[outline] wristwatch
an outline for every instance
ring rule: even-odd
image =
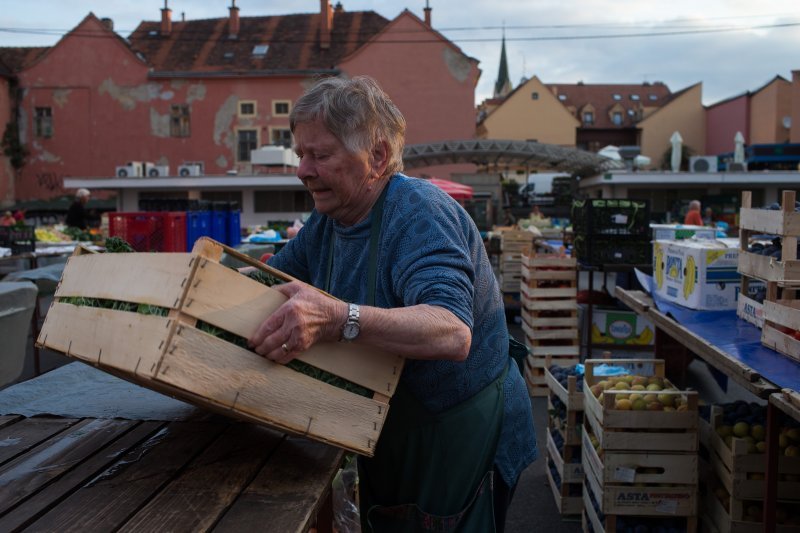
[[[348,316],[346,321],[342,328],[340,340],[349,342],[355,340],[359,334],[360,330],[360,324],[359,320],[360,314],[360,307],[356,304],[350,303],[349,306]]]

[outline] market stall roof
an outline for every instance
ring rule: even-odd
[[[473,196],[473,188],[467,185],[448,180],[434,177],[429,179],[430,183],[434,184],[455,199],[471,199]]]
[[[579,176],[590,176],[614,169],[624,168],[624,164],[591,152],[560,146],[529,141],[470,139],[407,145],[404,150],[403,161],[406,169],[457,163],[471,163],[483,168],[525,166],[533,168],[552,169],[566,172]]]

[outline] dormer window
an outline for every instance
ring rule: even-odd
[[[656,101],[658,98],[659,97],[655,94],[649,94],[649,100],[652,101]]]
[[[612,118],[613,124],[618,126],[622,125],[623,118],[623,114],[620,112],[615,112],[612,114]]]
[[[616,94],[616,93],[611,97],[616,101],[620,101],[622,98],[620,94]]]
[[[640,100],[640,96],[637,94],[631,94],[630,97],[631,100],[634,101],[638,101]]]
[[[265,44],[257,44],[259,45],[255,45],[252,51],[252,56],[262,58],[266,55],[269,48],[269,45]]]
[[[592,125],[594,122],[594,116],[593,112],[588,111],[583,113],[583,123],[587,125]]]
[[[558,97],[559,100],[562,101],[566,101],[567,97],[567,95],[563,94],[559,94]]]
[[[225,52],[222,56],[226,59],[231,59],[234,57],[234,53],[232,52]]]

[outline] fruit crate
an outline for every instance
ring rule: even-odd
[[[17,255],[25,253],[31,253],[35,251],[36,236],[35,233],[35,226],[29,225],[14,225],[12,226],[0,226],[0,247],[11,249],[13,255]]]
[[[547,396],[548,390],[545,380],[543,367],[538,367],[533,365],[533,355],[529,355],[525,357],[525,366],[524,375],[530,396],[537,397]]]
[[[750,191],[743,191],[742,196],[742,207],[740,211],[740,249],[738,269],[741,274],[766,281],[779,282],[800,281],[800,261],[797,256],[797,240],[800,235],[800,213],[795,212],[795,191],[784,191],[780,210],[760,209],[752,209],[752,196]],[[757,234],[766,234],[781,237],[781,259],[768,255],[761,255],[748,251],[751,237]]]
[[[585,363],[584,400],[585,421],[597,437],[604,450],[694,452],[698,451],[698,396],[696,391],[664,390],[604,390],[603,386],[615,380],[610,377],[596,375],[595,370],[600,365],[605,364],[625,368],[632,376],[629,388],[635,385],[658,387],[673,387],[665,377],[665,362],[660,359],[587,359]],[[623,410],[615,408],[615,400],[618,395],[643,394],[642,401],[647,402],[646,410]],[[656,399],[645,397],[650,394],[654,395]]]
[[[764,323],[763,310],[763,301],[758,301],[751,292],[753,285],[753,281],[760,282],[760,280],[754,280],[747,276],[742,276],[741,280],[740,289],[737,299],[737,316],[742,319],[761,329]],[[775,282],[769,282],[765,292],[774,291]]]
[[[763,321],[761,343],[791,358],[800,361],[800,300],[792,298],[779,298],[774,301],[764,301],[762,311]],[[786,296],[795,291],[783,291]]]
[[[581,379],[576,375],[566,375],[566,385],[555,376],[551,370],[553,364],[564,367],[559,361],[548,356],[545,360],[545,379],[551,394],[557,398],[565,405],[568,412],[583,412],[584,408],[584,401],[583,392],[581,388],[583,384]]]
[[[697,516],[689,516],[685,517],[664,515],[631,515],[603,513],[600,507],[599,498],[595,497],[595,489],[588,483],[584,483],[582,494],[583,500],[583,510],[582,519],[583,531],[594,533],[624,531],[662,531],[696,533],[697,529]]]
[[[701,502],[703,511],[701,515],[707,530],[722,533],[760,533],[765,531],[763,523],[763,501],[733,500],[713,473],[707,480],[707,486],[701,498]],[[779,499],[776,503],[776,522],[775,533],[800,533],[800,508],[796,501],[783,501]]]
[[[546,474],[548,482],[553,494],[557,510],[560,514],[565,516],[574,515],[580,515],[583,503],[581,496],[581,488],[582,482],[570,482],[565,480],[560,474],[564,467],[562,460],[560,470],[557,462],[559,455],[553,455],[550,450],[551,440],[549,440],[547,456],[548,460]],[[580,467],[580,463],[576,466]],[[580,477],[583,477],[581,472]]]
[[[156,212],[118,212],[109,214],[109,237],[120,237],[130,244],[132,248],[138,252],[186,252],[186,212],[174,212],[158,211]]]
[[[503,254],[510,253],[521,254],[524,250],[532,248],[534,234],[532,232],[526,231],[510,229],[505,229],[500,231],[500,246]]]
[[[573,201],[571,212],[571,219],[576,237],[580,235],[588,237],[602,236],[638,236],[650,241],[650,208],[649,200],[622,199],[588,199]]]
[[[724,425],[724,406],[711,406],[709,420],[701,418],[699,422],[700,428],[701,442],[708,451],[710,466],[720,484],[730,496],[733,502],[744,500],[762,500],[766,488],[764,478],[766,471],[766,455],[758,446],[758,439],[765,443],[765,414],[758,417],[759,424],[739,422],[734,425]],[[780,444],[781,455],[778,459],[778,478],[777,493],[779,499],[792,500],[800,507],[800,427],[790,428],[786,426],[782,434]],[[742,410],[741,419],[753,420],[753,406],[748,406],[746,417]],[[789,446],[793,446],[794,453],[799,454],[791,456],[784,452]],[[745,437],[754,438],[753,446]],[[737,504],[731,503],[730,508],[734,510]],[[745,404],[742,402],[729,405],[735,406]],[[754,430],[755,426],[761,426],[759,431]],[[733,432],[738,432],[739,437]]]
[[[652,245],[651,240],[637,236],[622,236],[612,237],[602,236],[588,237],[576,234],[573,243],[573,254],[581,264],[601,267],[605,265],[652,265]]]
[[[403,358],[349,343],[319,343],[299,356],[297,366],[276,364],[240,346],[286,299],[280,292],[219,263],[223,251],[284,282],[292,278],[210,239],[200,239],[190,253],[131,253],[77,254],[69,258],[36,344],[61,353],[143,386],[222,413],[308,437],[368,456],[372,455],[403,366]],[[128,303],[140,312],[74,305],[87,299],[102,299]],[[159,315],[142,313],[155,307]],[[211,333],[221,330],[224,339]]]

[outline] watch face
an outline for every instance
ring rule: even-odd
[[[344,325],[342,333],[343,338],[347,340],[352,340],[356,338],[360,330],[359,324],[355,323],[348,323]]]

